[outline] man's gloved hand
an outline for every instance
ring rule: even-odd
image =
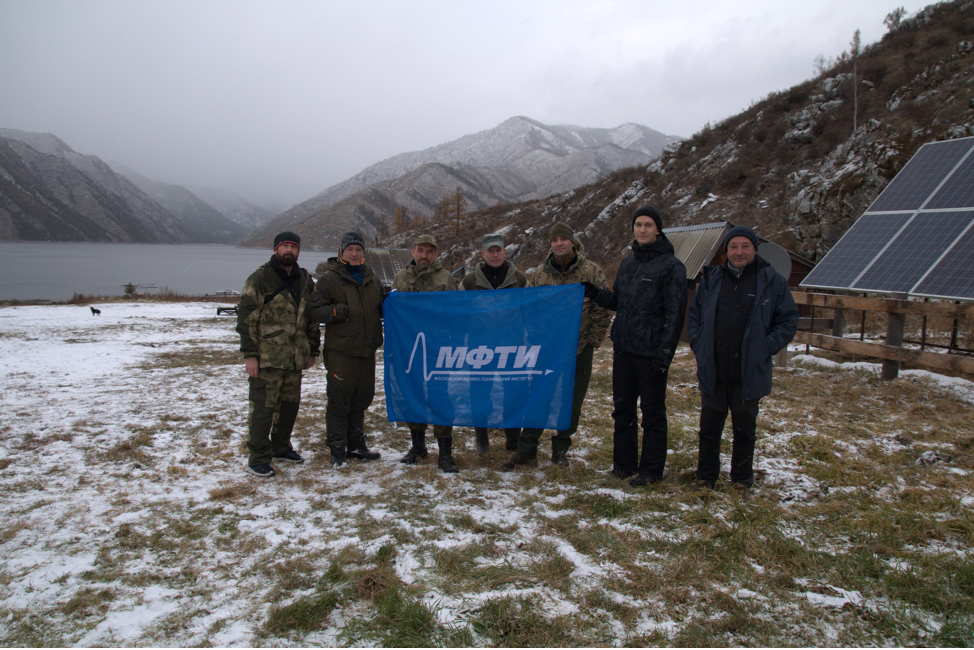
[[[652,365],[652,372],[654,376],[659,376],[666,377],[668,373],[668,366],[663,364],[658,361],[654,361]]]
[[[584,288],[584,297],[592,299],[597,296],[600,290],[599,287],[588,281],[584,281],[580,284],[582,284]]]

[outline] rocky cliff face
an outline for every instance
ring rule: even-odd
[[[188,241],[188,234],[172,216],[125,178],[117,175],[97,157],[80,155],[51,134],[32,134],[3,128],[0,132],[0,238],[7,240],[90,241],[175,243]]]
[[[414,217],[432,217],[437,203],[460,186],[473,210],[498,204],[537,199],[590,183],[620,168],[649,162],[677,139],[636,124],[627,124],[614,129],[592,129],[570,126],[548,126],[527,118],[515,117],[492,129],[418,152],[400,154],[370,167],[293,208],[244,240],[250,245],[266,245],[279,230],[297,229],[310,244],[325,248],[334,247],[343,230],[359,229],[369,238],[380,236],[388,230],[397,206],[406,208]]]
[[[652,164],[621,170],[595,183],[542,200],[495,207],[469,215],[458,235],[454,224],[436,224],[426,229],[441,239],[447,265],[475,261],[479,238],[483,233],[506,228],[514,257],[522,268],[538,264],[547,250],[546,231],[554,221],[566,221],[581,235],[589,255],[604,264],[610,276],[628,250],[630,215],[637,206],[649,203],[661,208],[666,226],[679,226],[721,221],[752,225],[760,235],[814,260],[820,259],[858,218],[924,142],[974,135],[974,2],[964,1],[935,4],[894,26],[880,42],[867,46],[855,59],[846,53],[815,79],[771,95],[741,113],[715,125],[708,125],[683,144],[672,145]],[[414,231],[388,238],[387,246],[408,246]]]

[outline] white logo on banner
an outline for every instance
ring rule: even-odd
[[[426,359],[426,341],[424,332],[418,332],[406,371],[410,373],[417,350],[422,342],[423,377],[427,381],[437,375],[453,377],[497,376],[502,378],[509,377],[552,374],[552,369],[540,370],[535,369],[542,346],[499,346],[491,348],[484,345],[475,348],[463,347],[440,347],[435,366],[436,370],[428,371]],[[480,369],[494,364],[494,369],[484,370]],[[464,369],[469,366],[470,370]]]

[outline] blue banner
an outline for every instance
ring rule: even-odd
[[[499,428],[529,427],[566,430],[570,423],[576,357],[584,293],[580,283],[561,286],[486,291],[422,292],[392,292],[384,303],[385,337],[385,389],[389,421]]]

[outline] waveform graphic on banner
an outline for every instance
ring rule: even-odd
[[[575,364],[584,292],[580,284],[560,286],[501,290],[415,293],[393,292],[384,303],[385,335],[385,386],[389,421],[510,428],[523,427],[566,429],[570,420]]]

